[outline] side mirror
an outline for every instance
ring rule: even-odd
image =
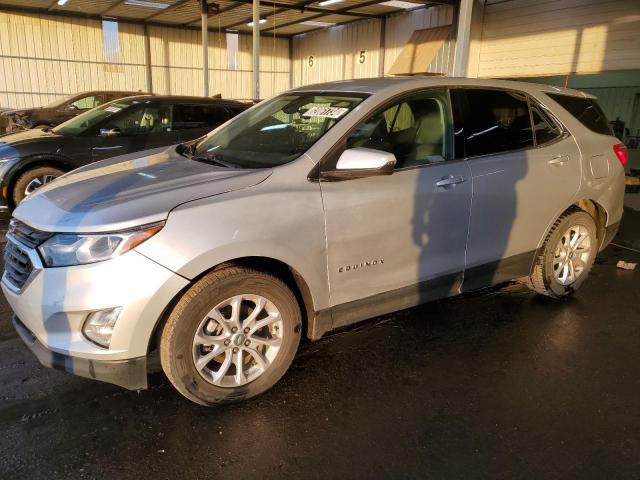
[[[334,169],[322,172],[321,178],[332,180],[339,179],[359,178],[377,175],[389,175],[393,173],[396,162],[394,154],[378,150],[366,148],[352,148],[344,151],[338,160]]]
[[[111,136],[117,136],[121,134],[120,128],[116,127],[112,127],[114,128],[101,128],[100,131],[100,136],[110,137]]]
[[[67,110],[74,111],[78,110],[78,107],[72,104],[71,104],[67,106]]]

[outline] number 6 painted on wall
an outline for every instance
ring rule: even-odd
[[[308,63],[309,67],[313,67],[314,63],[314,58],[313,56],[309,56],[308,59]]]

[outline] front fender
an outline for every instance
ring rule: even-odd
[[[288,173],[291,169],[277,168],[268,180],[252,187],[198,200],[181,205],[171,212],[164,228],[151,239],[137,247],[137,251],[187,279],[192,279],[222,263],[248,257],[263,257],[280,261],[297,271],[308,285],[316,311],[329,307],[329,295],[326,265],[326,247],[322,201],[318,184],[306,181],[309,164],[293,178]]]

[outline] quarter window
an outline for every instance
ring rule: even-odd
[[[532,101],[531,102],[531,111],[536,144],[537,145],[543,145],[557,139],[562,134],[562,130],[560,128],[543,109],[540,105]]]
[[[432,91],[415,94],[374,114],[360,125],[347,140],[347,148],[369,148],[393,153],[397,161],[396,168],[400,168],[440,162],[452,159],[452,129],[448,97],[446,91]]]
[[[466,94],[468,105],[468,117],[465,122],[466,132],[466,156],[473,156],[497,153],[534,146],[533,134],[527,99],[524,94],[513,92],[497,90],[467,89]]]

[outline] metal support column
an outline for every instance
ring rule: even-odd
[[[144,37],[145,59],[146,83],[146,93],[153,93],[152,67],[151,66],[151,54],[150,41],[147,24],[144,24]]]
[[[458,77],[463,77],[467,75],[467,69],[469,56],[472,15],[474,0],[460,0],[458,15],[457,30],[454,61],[453,76]]]
[[[380,77],[383,77],[385,72],[385,56],[386,34],[386,17],[382,17],[380,20],[380,31],[379,54],[379,71],[378,73]]]
[[[209,97],[209,78],[208,55],[208,9],[207,0],[201,0],[201,21],[202,43],[203,67],[203,97]]]
[[[253,0],[253,69],[252,76],[253,90],[252,95],[254,100],[256,101],[260,100],[260,81],[259,77],[260,65],[260,31],[259,0]]]

